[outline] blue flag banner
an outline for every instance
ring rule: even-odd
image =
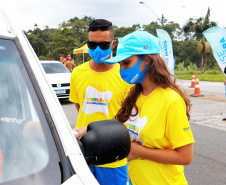
[[[206,39],[209,43],[211,47],[215,58],[218,64],[222,71],[224,71],[224,69],[226,66],[226,29],[218,27],[212,27],[203,32],[203,36],[204,35]]]
[[[174,74],[174,63],[173,52],[172,43],[171,39],[169,35],[165,30],[161,29],[157,29],[156,32],[157,30],[157,35],[160,41],[160,56],[165,59],[167,65],[169,69],[169,72],[172,74]]]

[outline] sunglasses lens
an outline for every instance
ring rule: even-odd
[[[111,42],[101,42],[99,43],[91,41],[87,41],[88,48],[91,49],[96,49],[97,46],[99,45],[99,46],[102,50],[106,50],[110,48],[110,46]]]
[[[103,42],[99,43],[99,45],[102,50],[106,50],[109,49],[110,45],[111,42]]]
[[[87,41],[88,48],[91,49],[96,49],[96,48],[98,44],[98,43],[90,41]]]

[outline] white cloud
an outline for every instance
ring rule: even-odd
[[[104,18],[112,21],[114,25],[121,26],[133,26],[131,25],[140,23],[141,25],[151,23],[149,22],[157,20],[157,16],[161,17],[164,13],[164,17],[170,21],[178,22],[182,26],[191,17],[196,17],[205,16],[208,7],[211,7],[211,20],[217,22],[221,27],[226,26],[226,22],[224,14],[225,10],[224,9],[226,2],[219,0],[192,0],[188,1],[182,0],[160,0],[156,1],[152,0],[143,1],[147,4],[139,4],[140,0],[116,0],[112,1],[102,0],[40,0],[0,0],[1,1],[0,5],[9,17],[17,22],[21,29],[27,30],[33,28],[36,22],[42,30],[46,24],[50,27],[56,27],[61,23],[75,17],[75,16],[81,18],[86,15],[95,18]],[[184,8],[180,7],[182,6],[187,6]]]

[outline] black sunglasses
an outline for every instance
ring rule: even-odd
[[[96,49],[97,46],[99,46],[102,50],[106,50],[110,48],[110,43],[111,45],[112,41],[110,42],[105,41],[103,42],[97,42],[99,43],[91,41],[88,40],[87,43],[89,49]]]

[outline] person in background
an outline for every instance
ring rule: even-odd
[[[60,62],[64,64],[64,63],[66,60],[63,53],[62,55],[61,53],[60,58]]]
[[[104,61],[111,57],[111,53],[115,46],[116,42],[114,39],[114,33],[112,23],[103,19],[96,19],[89,24],[88,35],[88,39],[87,44],[89,48],[89,53],[92,59],[77,67],[72,71],[70,86],[70,96],[69,101],[74,102],[79,114],[74,131],[78,131],[78,137],[80,137],[86,133],[88,124],[92,122],[110,119],[113,119],[120,108],[122,102],[130,86],[130,85],[122,80],[119,73],[119,64],[106,65]],[[98,166],[94,166],[90,168],[100,185],[127,185],[127,158],[113,163]]]
[[[48,58],[48,60],[52,60],[52,58]]]
[[[74,63],[74,60],[72,59],[70,54],[68,54],[69,60]]]
[[[66,62],[64,62],[64,66],[66,66],[71,73],[76,66],[74,63],[74,62],[71,61],[69,57],[66,57]]]
[[[70,58],[68,59],[71,60],[71,55],[69,54],[66,56]]]
[[[131,89],[124,101],[121,108],[115,118],[124,124],[128,129],[131,139],[131,150],[128,157],[129,165],[129,174],[133,185],[149,185],[188,184],[184,175],[184,169],[183,165],[187,165],[191,163],[193,156],[193,148],[194,138],[188,121],[190,117],[190,101],[171,77],[175,77],[169,73],[165,60],[159,56],[160,47],[158,38],[144,31],[136,31],[120,39],[117,50],[117,56],[104,61],[111,65],[120,61],[120,73],[123,80],[131,84],[135,84]]]

